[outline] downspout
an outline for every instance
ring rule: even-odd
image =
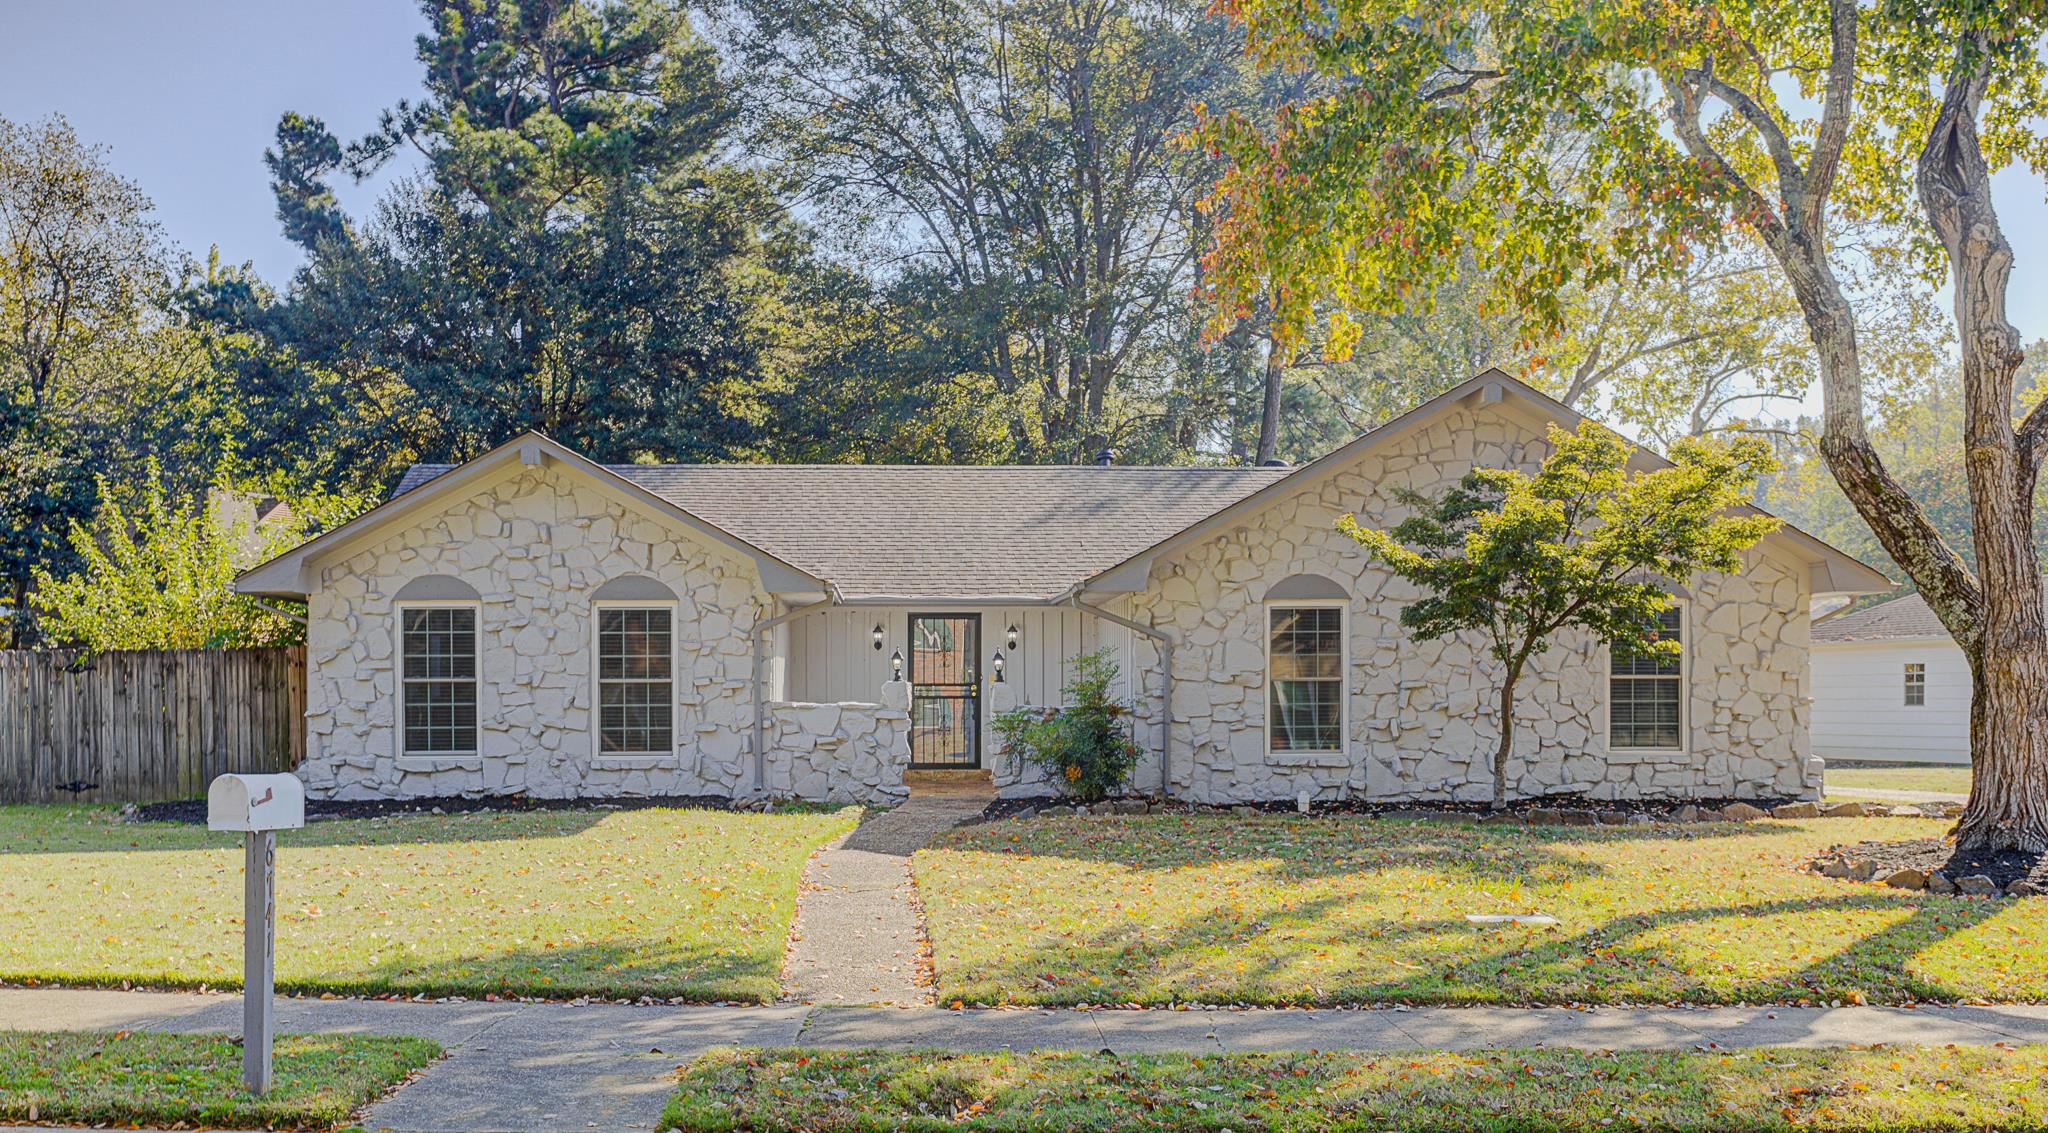
[[[1160,768],[1160,791],[1163,798],[1171,797],[1170,779],[1173,714],[1171,700],[1173,689],[1172,653],[1174,640],[1162,631],[1081,602],[1080,591],[1076,590],[1070,593],[1068,600],[1072,607],[1150,638],[1158,643],[1162,660],[1162,733]]]
[[[785,614],[757,623],[753,633],[753,698],[754,702],[753,739],[754,789],[757,793],[765,789],[765,718],[766,702],[763,686],[765,664],[766,634],[779,626],[834,605],[833,600],[829,599],[804,606]]]

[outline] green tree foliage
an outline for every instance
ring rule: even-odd
[[[1438,500],[1416,500],[1420,510],[1388,531],[1364,527],[1351,514],[1340,518],[1338,527],[1399,576],[1421,587],[1428,595],[1403,609],[1399,620],[1420,641],[1473,631],[1504,670],[1499,697],[1499,742],[1493,761],[1495,806],[1505,804],[1516,686],[1531,658],[1548,650],[1555,635],[1571,627],[1588,631],[1620,655],[1676,656],[1677,643],[1656,638],[1657,615],[1671,604],[1665,586],[1708,572],[1739,571],[1745,551],[1777,527],[1780,521],[1743,506],[1759,476],[1776,469],[1767,442],[1751,436],[1722,442],[1688,437],[1673,446],[1671,466],[1633,473],[1627,466],[1635,446],[1603,427],[1586,421],[1574,433],[1550,426],[1551,452],[1533,475],[1512,469],[1474,469]]]
[[[344,146],[314,117],[286,114],[268,158],[284,231],[307,248],[309,261],[280,301],[251,288],[217,288],[212,312],[233,327],[260,335],[267,349],[244,361],[243,378],[262,441],[247,454],[266,465],[320,453],[314,473],[382,480],[414,460],[462,460],[525,428],[540,429],[602,460],[724,458],[747,450],[761,412],[752,386],[767,334],[762,307],[780,282],[761,268],[760,225],[774,219],[774,202],[760,179],[718,156],[735,111],[710,48],[696,36],[676,0],[424,0],[432,30],[417,43],[428,95],[393,108],[371,136]],[[366,222],[343,216],[328,185],[335,176],[365,177],[402,152],[415,153],[424,170],[400,181]]]
[[[2048,455],[2048,407],[2010,415],[2023,346],[2005,311],[2014,253],[1994,208],[1991,174],[2014,160],[2048,166],[2048,8],[1955,0],[1860,5],[1851,0],[1752,0],[1640,6],[1474,2],[1417,10],[1391,0],[1343,0],[1328,10],[1269,0],[1228,0],[1262,58],[1344,80],[1338,92],[1286,108],[1274,128],[1223,118],[1207,136],[1232,161],[1220,193],[1230,203],[1214,257],[1225,321],[1252,298],[1273,298],[1284,333],[1299,336],[1322,304],[1334,305],[1326,333],[1340,354],[1360,337],[1352,310],[1392,311],[1441,284],[1468,258],[1488,268],[1493,301],[1551,330],[1567,323],[1563,296],[1640,273],[1674,274],[1706,250],[1754,240],[1797,301],[1825,401],[1819,449],[1845,495],[1971,660],[1973,791],[1957,833],[1966,848],[2048,850],[2048,619],[2032,513],[2043,455]],[[1865,279],[1904,267],[1948,277],[1961,371],[1974,563],[1956,549],[1874,442],[1870,407],[1879,375],[1863,348],[1871,326],[1857,300]]]
[[[1029,462],[1087,460],[1105,443],[1139,459],[1181,454],[1209,440],[1244,371],[1214,381],[1194,345],[1199,314],[1188,300],[1206,230],[1194,204],[1216,173],[1214,160],[1175,141],[1192,124],[1195,101],[1233,107],[1251,99],[1235,32],[1196,3],[1146,0],[924,0],[882,6],[861,0],[725,0],[717,6],[755,113],[755,143],[795,172],[802,199],[870,279],[877,326],[865,349],[884,363],[866,370],[868,403],[948,406],[970,397],[1006,429],[1006,457]]]
[[[303,642],[303,624],[256,600],[232,591],[233,578],[241,571],[371,507],[369,497],[310,491],[258,513],[256,487],[222,482],[191,505],[180,507],[168,491],[153,461],[144,486],[136,491],[101,482],[99,511],[88,522],[72,521],[67,535],[77,571],[61,577],[38,569],[32,598],[44,634],[58,644],[95,650],[252,647]]]
[[[1130,706],[1115,699],[1111,691],[1120,670],[1107,649],[1072,657],[1068,663],[1072,675],[1062,691],[1063,704],[1055,710],[1019,709],[998,717],[992,725],[1012,758],[1036,767],[1069,795],[1085,802],[1097,802],[1125,787],[1140,755],[1129,731]]]
[[[215,351],[219,337],[175,303],[172,258],[151,215],[153,206],[137,186],[111,172],[104,150],[83,143],[61,117],[27,126],[0,119],[0,602],[7,606],[6,641],[18,647],[34,639],[26,598],[35,572],[67,569],[72,561],[65,534],[71,521],[91,515],[96,502],[95,476],[121,479],[140,473],[144,459],[154,456],[189,488],[219,459],[238,420]]]

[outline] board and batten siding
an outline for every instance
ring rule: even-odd
[[[1133,691],[1132,631],[1070,607],[903,606],[829,608],[786,624],[787,669],[773,690],[774,699],[802,702],[877,702],[890,675],[889,656],[899,648],[909,658],[908,629],[912,614],[980,614],[984,728],[997,712],[989,693],[989,660],[998,649],[1006,653],[1005,677],[1016,705],[1057,705],[1070,674],[1068,664],[1072,657],[1107,646],[1121,668],[1118,696],[1127,703],[1146,696],[1157,698],[1156,676],[1140,690]],[[1133,738],[1143,747],[1150,743],[1150,730],[1141,713],[1133,722]],[[1004,643],[1010,625],[1019,628],[1019,647],[1011,652]],[[874,648],[873,631],[878,624],[885,630],[882,649]]]
[[[1968,666],[1960,648],[1946,638],[1815,644],[1810,651],[1814,700],[1811,736],[1814,753],[1827,760],[1968,763],[1968,717],[1971,689]],[[1926,703],[1915,707],[1904,704],[1904,672],[1910,662],[1926,665]]]

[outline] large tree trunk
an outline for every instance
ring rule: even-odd
[[[1962,43],[1946,97],[1917,169],[1920,197],[1951,264],[1965,397],[1964,460],[1970,489],[1978,584],[1973,618],[1958,618],[1953,628],[1976,629],[1974,641],[1957,634],[1973,669],[1971,740],[1974,787],[1955,838],[1962,848],[2048,851],[2048,615],[2033,534],[2033,517],[2043,419],[2015,428],[2012,411],[2015,376],[2024,356],[2017,331],[2006,318],[2006,297],[2013,256],[1992,204],[1989,173],[1976,130],[1976,116],[1988,72],[1979,60],[1983,44]]]
[[[1254,464],[1263,466],[1276,459],[1281,409],[1282,379],[1286,368],[1284,355],[1276,340],[1270,345],[1264,367],[1263,395],[1258,439]]]

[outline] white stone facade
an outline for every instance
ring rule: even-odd
[[[1169,632],[1175,640],[1173,794],[1207,802],[1350,797],[1478,801],[1490,800],[1500,666],[1470,639],[1416,642],[1398,622],[1399,610],[1421,593],[1371,562],[1334,524],[1347,511],[1369,525],[1389,527],[1408,512],[1397,491],[1440,493],[1473,466],[1534,468],[1544,451],[1542,423],[1497,410],[1459,409],[1378,447],[1345,468],[1283,496],[1244,521],[1155,561],[1147,588],[1119,602],[1119,612]],[[1515,755],[1508,772],[1512,797],[1581,793],[1594,799],[1805,796],[1818,785],[1808,783],[1807,594],[1804,569],[1757,549],[1743,574],[1691,579],[1685,606],[1684,750],[1649,752],[1609,747],[1606,732],[1609,660],[1605,649],[1583,635],[1563,636],[1531,664],[1518,687]],[[1302,573],[1330,579],[1344,588],[1348,662],[1345,751],[1328,754],[1271,753],[1266,749],[1265,594],[1276,582]],[[1137,658],[1156,682],[1157,655],[1143,642]],[[1137,700],[1140,717],[1157,718],[1157,697]]]
[[[760,780],[754,755],[754,629],[792,607],[767,593],[754,560],[557,464],[518,465],[429,515],[378,529],[322,561],[309,598],[308,754],[300,770],[314,798],[370,798],[522,793],[537,797],[656,795],[771,796],[868,803],[899,801],[911,743],[907,688],[876,685],[915,608],[825,610],[806,627],[765,631],[769,696],[764,708]],[[1534,467],[1543,451],[1543,421],[1505,406],[1463,405],[1382,440],[1339,469],[1306,472],[1257,509],[1160,555],[1135,593],[1084,592],[1082,601],[1167,634],[1173,641],[1171,794],[1199,802],[1351,797],[1477,801],[1490,797],[1498,667],[1470,640],[1415,642],[1397,622],[1401,607],[1419,596],[1334,528],[1344,512],[1384,527],[1405,514],[1399,491],[1441,492],[1473,465]],[[1517,797],[1578,793],[1595,799],[1808,796],[1808,567],[1766,542],[1739,575],[1686,580],[1683,750],[1637,752],[1608,744],[1608,656],[1586,637],[1562,637],[1521,681],[1510,789]],[[984,762],[1005,794],[1043,794],[1048,784],[999,749],[986,721],[1011,704],[1055,700],[1067,656],[1108,646],[1121,662],[1144,758],[1132,785],[1147,794],[1159,790],[1161,658],[1155,641],[1076,608],[990,606],[982,612],[985,642],[1018,625],[1009,686],[984,696]],[[1269,752],[1266,729],[1266,593],[1295,575],[1315,575],[1341,587],[1346,645],[1344,750],[1312,755]],[[623,578],[658,584],[674,596],[674,751],[642,755],[600,756],[594,734],[594,620],[601,588]],[[475,754],[410,758],[400,752],[398,649],[400,590],[424,580],[448,580],[476,595],[479,741]],[[859,659],[858,674],[825,664],[787,666],[790,642],[810,657]]]
[[[531,466],[509,475],[427,520],[396,530],[322,568],[319,588],[309,596],[308,753],[299,771],[314,797],[345,799],[523,793],[535,797],[745,794],[752,786],[752,629],[768,604],[749,561],[719,546],[692,538],[573,477]],[[599,756],[593,733],[593,593],[608,581],[633,575],[653,579],[675,593],[675,751],[658,756]],[[407,583],[427,577],[454,579],[477,592],[479,748],[474,756],[406,757],[399,752],[398,593]]]

